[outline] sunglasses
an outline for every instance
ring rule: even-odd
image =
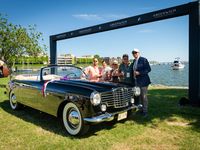
[[[139,52],[133,52],[133,54],[137,54]]]

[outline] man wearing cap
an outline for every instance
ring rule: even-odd
[[[135,48],[132,52],[134,59],[133,63],[131,64],[132,72],[132,79],[133,85],[140,87],[141,93],[140,97],[139,98],[143,106],[142,114],[145,116],[147,116],[148,108],[148,101],[147,96],[148,86],[151,82],[148,74],[151,70],[151,68],[147,59],[143,57],[140,56],[140,50]]]

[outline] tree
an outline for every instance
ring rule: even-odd
[[[95,57],[93,58],[97,58],[99,62],[102,62],[103,58],[102,58],[97,54],[93,56]]]
[[[28,27],[28,28],[23,27],[20,25],[15,25],[11,23],[9,23],[6,17],[1,14],[0,15],[0,59],[4,61],[7,64],[10,69],[16,61],[21,57],[24,56],[32,56],[36,58],[36,57],[42,53],[44,53],[46,49],[46,45],[40,46],[39,41],[41,40],[43,41],[41,32],[36,31],[36,25],[31,26],[30,24]]]
[[[95,58],[99,59],[101,57],[97,54],[95,54],[94,57]]]

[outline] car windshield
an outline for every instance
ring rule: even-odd
[[[77,79],[81,79],[86,80],[86,76],[83,71],[79,68],[72,66],[50,66],[52,67],[47,67],[42,69],[42,79],[45,80],[64,80]]]

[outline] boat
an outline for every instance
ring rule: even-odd
[[[172,70],[177,70],[182,69],[186,66],[178,60],[181,58],[178,57],[176,58],[175,59],[172,66],[170,66],[174,69]]]

